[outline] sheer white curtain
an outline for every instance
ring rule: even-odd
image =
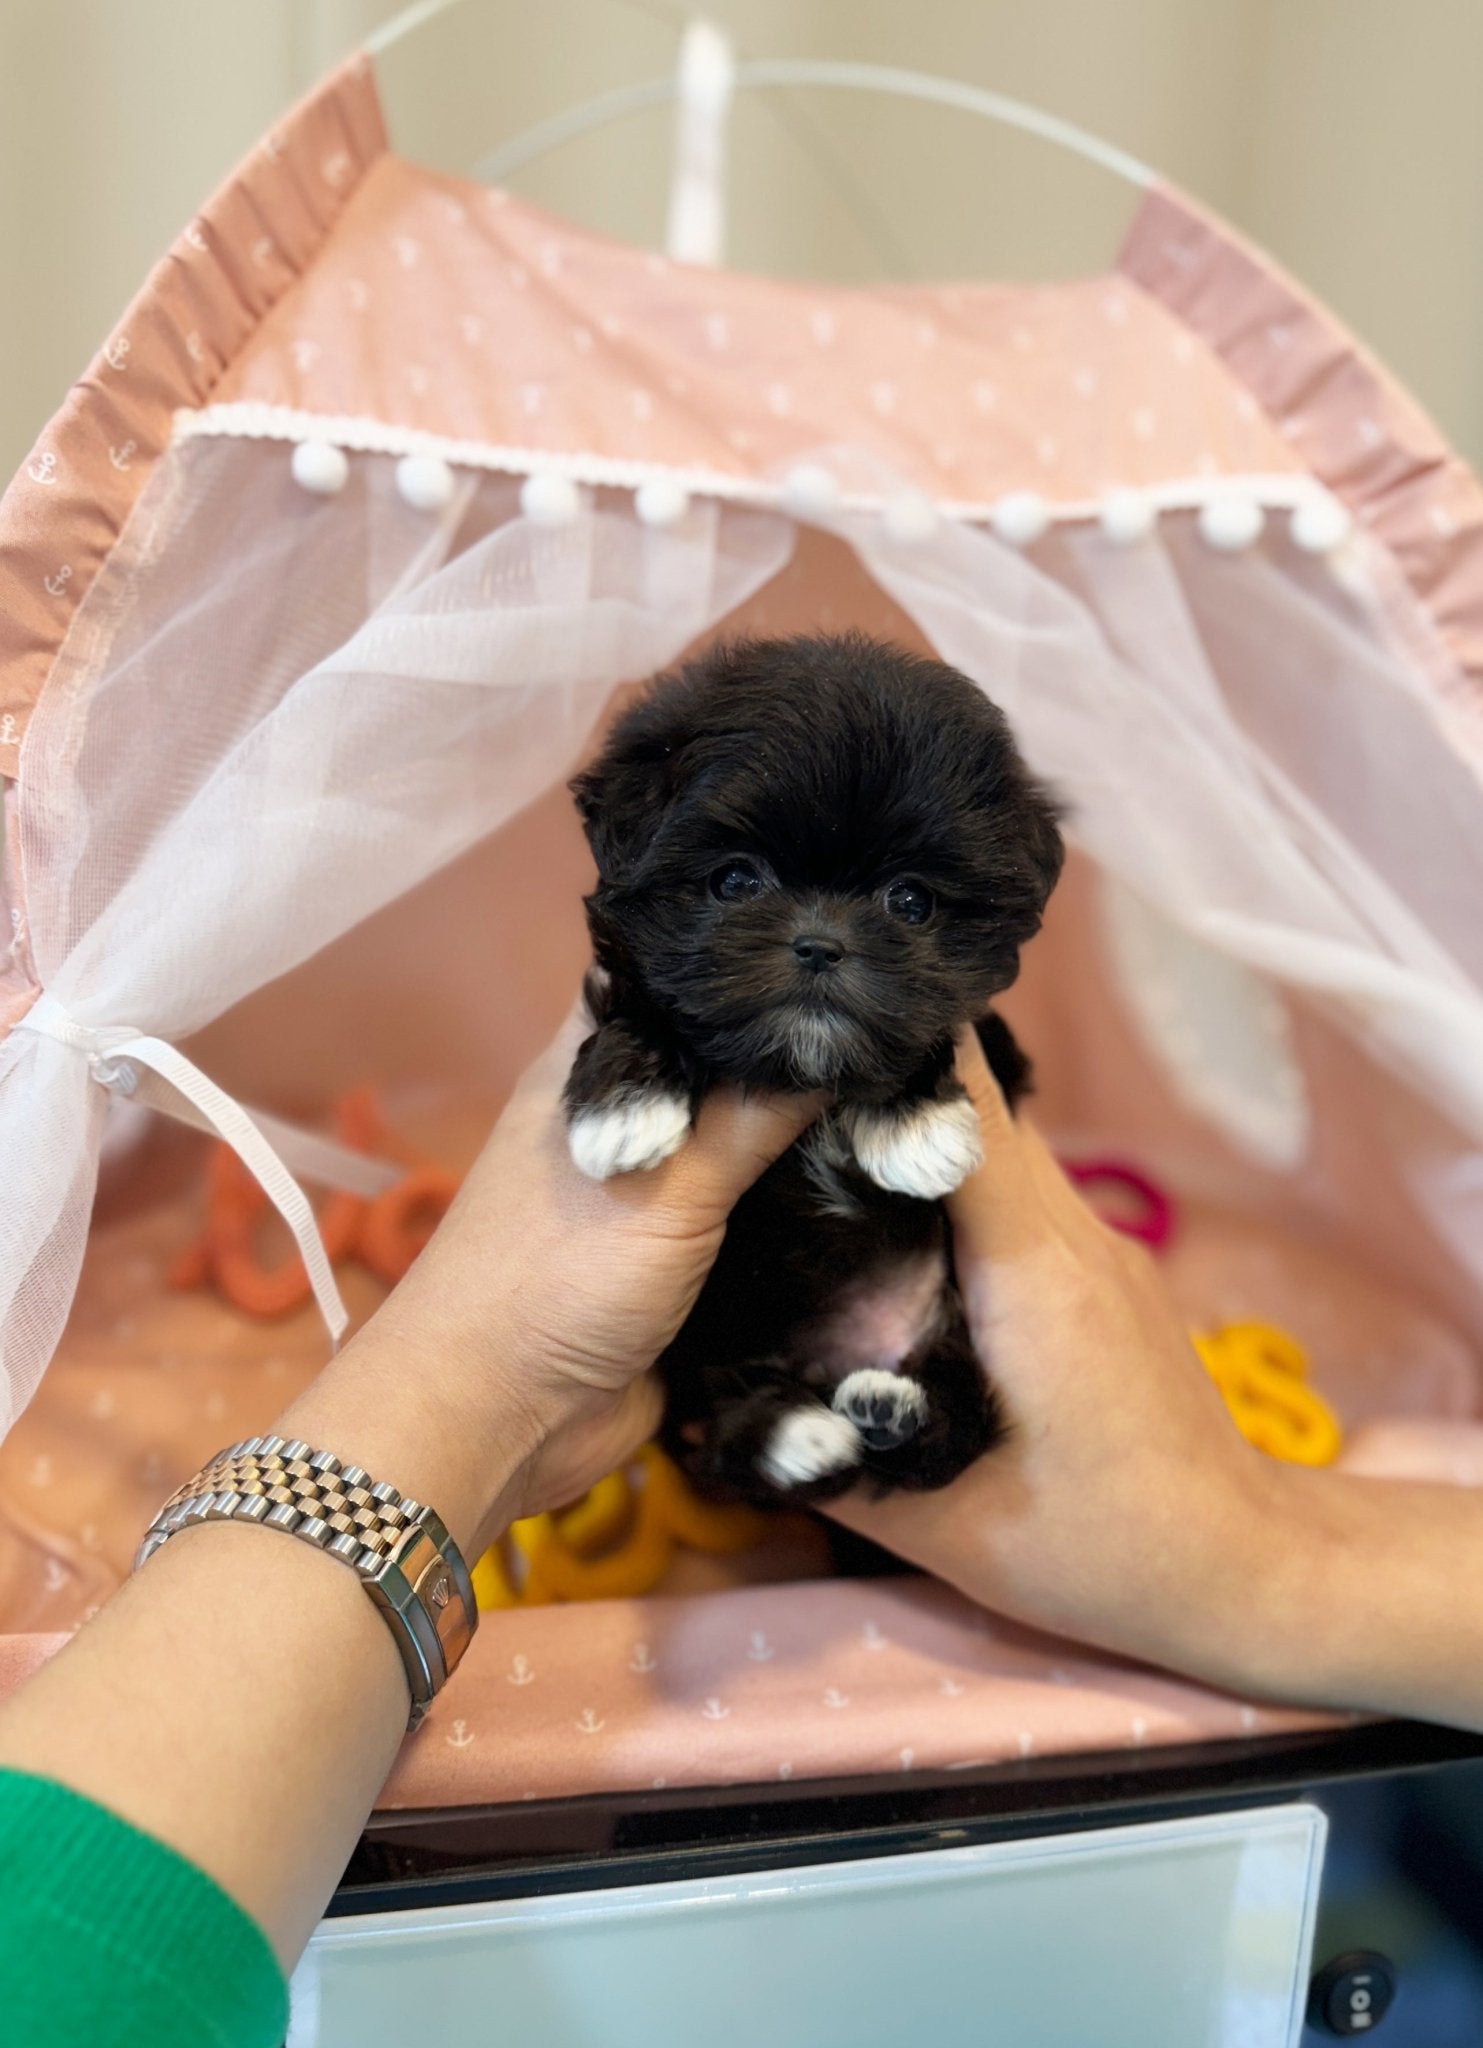
[[[555,530],[519,518],[508,479],[469,479],[437,522],[397,498],[389,459],[357,458],[342,496],[316,500],[291,482],[286,449],[265,444],[195,441],[163,464],[87,606],[27,737],[18,799],[31,944],[40,980],[74,1039],[19,1029],[0,1048],[0,1149],[6,1197],[0,1216],[0,1395],[18,1412],[56,1343],[80,1266],[95,1172],[109,1053],[130,1033],[176,1041],[302,960],[499,825],[571,766],[610,688],[665,664],[780,569],[792,549],[792,526],[769,515],[698,503],[677,528],[642,527],[624,499]]]
[[[678,527],[644,527],[622,495],[590,501],[572,526],[540,529],[519,516],[513,480],[464,474],[445,513],[416,512],[396,496],[390,459],[357,456],[341,497],[316,500],[293,484],[282,447],[204,438],[185,444],[156,477],[79,621],[26,743],[19,805],[32,947],[54,1032],[16,1031],[0,1050],[0,1331],[12,1407],[27,1398],[59,1334],[82,1258],[110,1060],[127,1033],[176,1041],[307,957],[495,828],[569,768],[611,686],[664,665],[769,582],[792,556],[793,526],[780,516],[697,501]],[[1275,518],[1260,547],[1233,558],[1211,550],[1179,514],[1141,544],[1116,547],[1089,524],[1060,529],[1026,555],[979,529],[940,522],[928,540],[894,540],[877,513],[837,520],[872,575],[937,649],[1004,705],[1034,766],[1062,795],[1079,846],[1184,945],[1162,952],[1165,1072],[1219,1127],[1269,1164],[1295,1164],[1303,1142],[1301,1103],[1259,1088],[1265,1056],[1260,1030],[1226,1043],[1186,1030],[1204,963],[1225,962],[1225,981],[1204,977],[1205,1018],[1272,989],[1297,991],[1446,1120],[1458,1141],[1442,1158],[1397,1124],[1384,1129],[1437,1243],[1452,1245],[1483,1284],[1483,1228],[1462,1228],[1483,1197],[1467,1167],[1483,1131],[1483,789],[1366,592],[1363,537],[1342,581],[1289,547]],[[890,492],[894,482],[840,449],[828,465],[851,485]]]
[[[1180,515],[1136,547],[1117,547],[1092,527],[1065,528],[1030,561],[980,529],[943,525],[927,544],[893,544],[877,520],[843,522],[870,571],[947,660],[978,680],[1008,712],[1030,760],[1067,803],[1069,832],[1103,869],[1198,947],[1302,995],[1453,1123],[1464,1149],[1483,1143],[1483,792],[1452,748],[1431,700],[1367,604],[1272,533],[1259,549],[1234,557],[1212,551]],[[1457,1239],[1457,1217],[1433,1214],[1437,1237]],[[1469,1263],[1483,1278],[1483,1226]],[[1199,952],[1187,952],[1180,972],[1199,973]]]

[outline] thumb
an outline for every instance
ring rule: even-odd
[[[670,1191],[681,1202],[724,1218],[741,1194],[792,1144],[820,1113],[825,1099],[821,1094],[791,1095],[752,1093],[724,1086],[711,1092],[702,1104],[691,1139],[673,1161]]]
[[[978,1117],[983,1157],[980,1166],[944,1201],[960,1251],[979,1258],[1009,1256],[1047,1234],[1046,1166],[1052,1163],[1031,1126],[1011,1114],[1001,1090],[988,1065],[976,1032],[969,1030],[960,1037],[956,1051],[956,1070]]]

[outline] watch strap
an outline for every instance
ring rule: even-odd
[[[412,1703],[409,1726],[416,1725],[461,1658],[477,1626],[478,1613],[466,1563],[437,1513],[365,1472],[303,1442],[271,1435],[250,1438],[229,1446],[167,1500],[146,1533],[136,1559],[136,1570],[181,1529],[212,1521],[259,1523],[309,1543],[355,1570],[392,1631],[406,1672]]]

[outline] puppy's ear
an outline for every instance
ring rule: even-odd
[[[569,784],[602,882],[611,885],[625,880],[651,843],[662,816],[680,783],[680,758],[687,737],[673,703],[656,694],[642,702],[617,720],[598,759]]]

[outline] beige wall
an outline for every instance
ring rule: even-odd
[[[1432,409],[1467,454],[1483,461],[1483,129],[1476,107],[1483,68],[1483,8],[1474,0],[1003,0],[712,0],[709,10],[751,54],[841,55],[957,75],[1039,103],[1141,156],[1243,226],[1350,320]],[[153,259],[236,157],[322,68],[396,10],[395,0],[0,0],[0,469],[8,473]],[[857,96],[814,94],[799,100],[742,103],[735,118],[732,259],[746,267],[832,275],[1059,274],[1105,261],[1126,211],[1126,198],[1106,175],[966,118]],[[459,170],[523,127],[583,96],[670,68],[681,7],[664,0],[467,0],[384,61],[394,137],[408,152]],[[661,234],[668,124],[659,113],[579,143],[514,181],[523,192],[605,230],[652,241]]]

